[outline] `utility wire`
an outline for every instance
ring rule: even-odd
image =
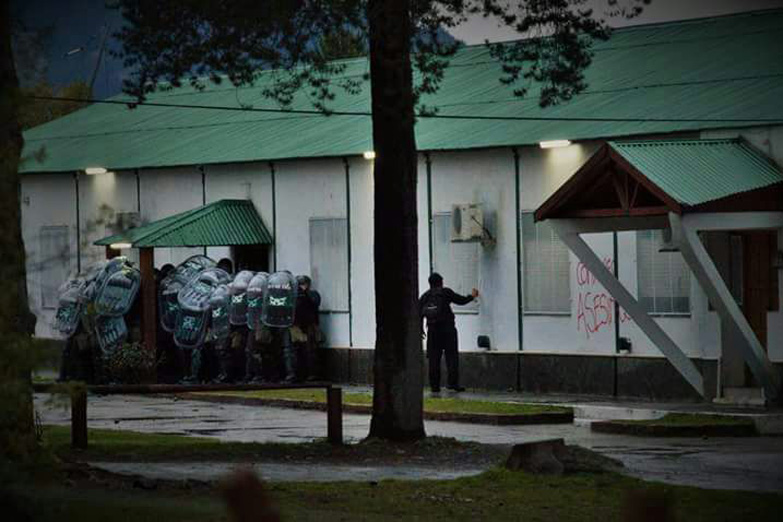
[[[605,117],[516,116],[465,115],[421,113],[417,117],[423,119],[510,121],[544,121],[620,123],[624,122],[649,123],[745,123],[751,122],[770,123],[783,122],[783,117],[777,118],[629,118]],[[364,117],[371,117],[372,113],[368,111],[330,111],[326,113],[318,110],[296,109],[279,109],[248,107],[214,106],[191,104],[168,104],[168,103],[88,99],[66,97],[27,95],[27,98],[39,100],[102,104],[123,105],[132,108],[139,106],[190,109],[287,114],[313,115],[326,117],[335,116]]]

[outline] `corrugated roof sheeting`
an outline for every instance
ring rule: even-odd
[[[155,221],[120,234],[107,237],[95,242],[96,245],[109,245],[113,243],[128,242],[135,248],[152,247],[229,246],[233,245],[272,244],[273,239],[251,201],[245,200],[221,200],[211,204]]]
[[[693,206],[783,182],[783,172],[767,158],[741,139],[727,140],[690,140],[609,142],[611,147],[656,185],[681,204]]]
[[[500,84],[501,68],[483,45],[463,48],[453,59],[438,93],[423,100],[426,105],[438,107],[442,115],[563,118],[680,119],[783,119],[783,9],[723,17],[619,29],[609,41],[596,44],[594,62],[587,72],[588,90],[565,104],[544,109],[538,106],[538,87],[533,85],[525,99],[514,98],[513,87]],[[26,132],[25,157],[43,146],[46,154],[42,163],[30,158],[23,165],[22,172],[72,171],[95,165],[118,169],[351,155],[372,149],[370,117],[364,116],[328,116],[139,106],[132,110],[122,106],[97,104]],[[753,123],[632,121],[628,122],[572,121],[523,121],[420,119],[416,128],[419,150],[444,150],[532,144],[549,139],[586,139],[749,125]],[[256,86],[235,88],[226,83],[199,92],[189,86],[154,94],[148,99],[153,102],[238,107],[240,103],[260,108],[278,108],[260,95],[263,85],[273,79],[273,73],[263,72]],[[359,95],[339,94],[330,107],[338,111],[370,111],[369,86]],[[346,61],[346,75],[358,77],[369,70],[366,58]],[[307,93],[299,93],[292,108],[313,109]]]

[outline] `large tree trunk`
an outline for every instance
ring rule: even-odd
[[[414,108],[410,46],[411,23],[408,0],[370,0],[368,7],[373,136],[376,157],[374,167],[375,239],[374,252],[377,337],[374,358],[374,396],[370,436],[396,440],[418,439],[425,436],[422,413],[422,355],[418,309],[418,262],[416,193],[417,179]]]
[[[35,323],[27,305],[25,259],[21,233],[18,168],[23,142],[17,116],[17,110],[20,102],[17,78],[12,55],[9,0],[2,0],[0,7],[0,280],[3,286],[0,296],[0,383],[2,398],[0,416],[0,453],[8,457],[22,457],[32,449],[35,442],[29,365],[30,357],[28,340]]]

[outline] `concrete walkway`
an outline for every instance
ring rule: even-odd
[[[702,439],[653,439],[594,433],[586,425],[496,426],[426,421],[427,434],[493,444],[512,444],[545,438],[562,437],[569,444],[578,444],[622,461],[630,475],[650,480],[718,489],[736,489],[783,492],[783,438],[773,437]],[[326,436],[326,413],[314,411],[210,403],[149,396],[90,396],[88,413],[89,427],[212,437],[227,441],[282,442],[303,442]],[[258,465],[262,475],[271,480],[377,480],[385,478],[450,478],[478,473],[476,469],[440,469],[409,467],[368,468],[353,466],[325,466],[248,463]],[[163,463],[134,465],[126,463],[99,464],[113,471],[142,474],[151,477],[192,478],[217,477],[237,464],[235,463]],[[344,415],[345,441],[356,442],[367,436],[369,426],[369,415]],[[45,404],[46,395],[36,395],[36,406],[45,424],[69,424],[70,411]]]
[[[746,417],[754,421],[759,432],[764,435],[783,435],[783,407],[746,407],[698,402],[647,402],[608,397],[592,397],[561,395],[543,395],[523,394],[515,392],[499,392],[469,391],[459,394],[459,398],[497,402],[516,402],[549,404],[570,407],[574,409],[575,423],[589,425],[592,421],[607,420],[643,420],[658,419],[669,413],[685,413],[711,415],[728,415]],[[343,388],[347,392],[371,393],[371,388],[358,386],[348,386]]]

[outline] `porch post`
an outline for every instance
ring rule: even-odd
[[[148,247],[139,249],[139,261],[141,273],[141,316],[142,339],[146,349],[155,351],[156,345],[156,284],[154,276],[154,249]]]
[[[776,371],[766,355],[764,349],[732,295],[698,236],[700,216],[686,215],[682,217],[671,212],[669,218],[671,225],[673,241],[677,243],[686,262],[718,313],[722,321],[735,326],[742,335],[746,342],[740,343],[739,350],[754,376],[763,388],[767,398],[774,401],[779,397],[780,389]],[[734,227],[729,221],[723,226],[728,229],[743,229],[742,225]],[[718,229],[720,220],[714,220],[709,228]],[[759,224],[764,224],[763,219]],[[768,224],[774,224],[771,220]]]
[[[646,311],[610,271],[606,267],[592,250],[579,235],[580,231],[578,223],[568,219],[553,219],[548,221],[560,238],[616,300],[648,337],[668,359],[675,368],[700,395],[704,397],[704,388],[702,375],[694,364],[679,348],[659,325],[648,315]]]

